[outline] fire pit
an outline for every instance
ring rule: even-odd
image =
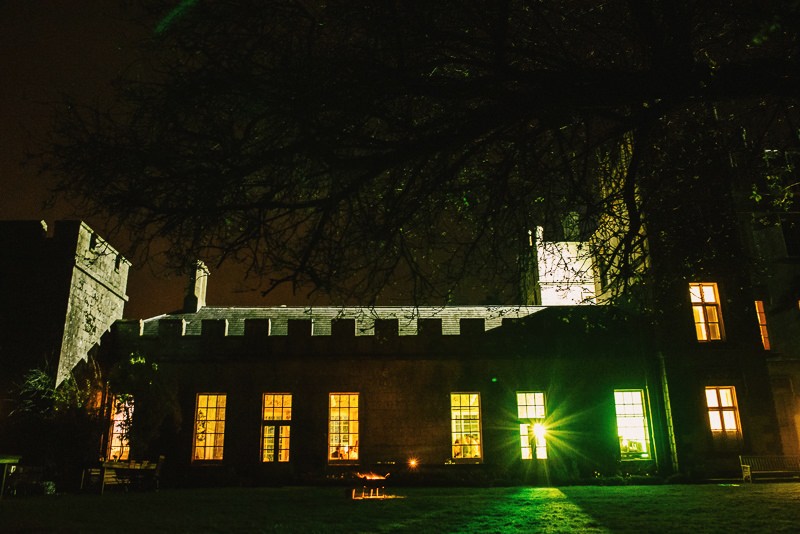
[[[385,484],[389,474],[381,475],[374,473],[356,473],[356,476],[361,480],[363,485],[360,491],[356,488],[352,488],[351,496],[353,500],[368,499],[383,499],[388,497],[385,492]]]

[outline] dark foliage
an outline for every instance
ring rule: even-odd
[[[56,388],[53,374],[46,369],[33,369],[27,372],[15,392],[14,409],[7,420],[5,429],[14,448],[23,454],[23,465],[40,469],[42,480],[55,481],[57,487],[63,489],[74,489],[78,487],[82,468],[94,464],[97,460],[97,452],[105,427],[103,423],[100,402],[102,390],[98,369],[91,360],[86,364],[81,365]]]
[[[132,399],[132,410],[124,411],[123,428],[131,447],[131,458],[155,460],[162,451],[159,448],[160,440],[167,439],[179,431],[181,423],[181,414],[177,396],[177,387],[163,372],[156,361],[134,352],[126,359],[120,360],[110,370],[108,379],[109,389],[117,403]]]

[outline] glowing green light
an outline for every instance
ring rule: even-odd
[[[166,15],[155,28],[155,34],[161,34],[169,28],[176,18],[182,16],[185,12],[196,4],[198,0],[184,0]]]
[[[491,380],[491,382],[495,383],[497,382],[497,378],[496,377],[492,377]]]

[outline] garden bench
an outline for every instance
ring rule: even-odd
[[[795,478],[800,477],[800,456],[794,456],[772,455],[768,456],[746,455],[739,455],[743,481],[752,482],[754,477],[775,479],[782,478]]]

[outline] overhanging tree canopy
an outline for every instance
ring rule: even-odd
[[[243,260],[268,288],[283,282],[303,284],[344,297],[375,298],[390,285],[400,285],[415,302],[442,302],[477,278],[500,294],[514,293],[530,229],[539,224],[553,230],[568,212],[580,213],[583,239],[611,219],[615,230],[612,284],[623,288],[633,276],[632,259],[646,237],[656,250],[686,235],[726,234],[725,217],[701,216],[713,206],[751,201],[735,192],[763,191],[763,149],[790,151],[798,146],[796,97],[800,94],[798,3],[622,1],[609,3],[482,1],[386,2],[233,0],[206,2],[142,2],[160,20],[129,77],[118,82],[120,106],[109,112],[73,104],[62,117],[44,164],[62,178],[57,190],[108,214],[145,245],[155,238],[168,240],[176,266],[198,256],[210,261]],[[702,245],[686,261],[703,255]]]

